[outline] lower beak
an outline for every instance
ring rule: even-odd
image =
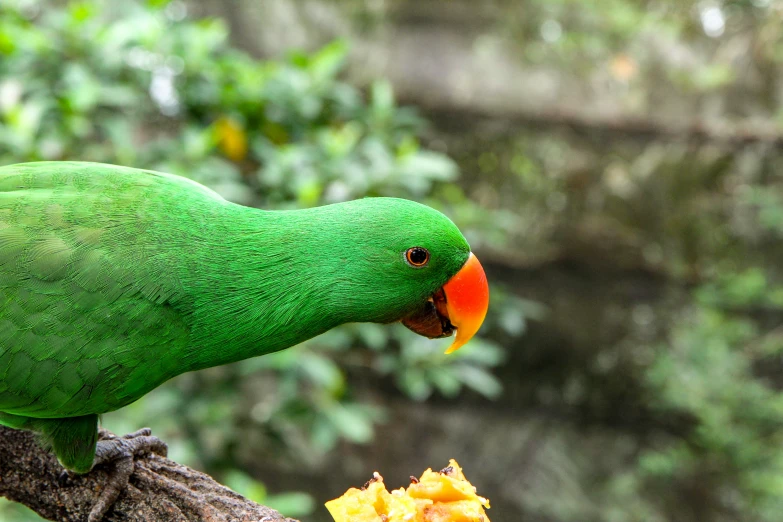
[[[468,260],[454,276],[428,300],[424,307],[402,321],[404,325],[415,332],[430,338],[449,337],[456,328],[456,338],[446,353],[452,353],[468,342],[476,334],[483,322],[488,308],[489,292],[487,281],[483,268],[476,257],[471,252]]]

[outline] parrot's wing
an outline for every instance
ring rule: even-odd
[[[177,262],[172,253],[160,249],[162,222],[167,221],[167,201],[180,196],[221,200],[220,196],[184,178],[105,165],[77,163],[38,163],[0,168],[0,412],[35,417],[66,417],[111,411],[131,402],[177,373],[188,346],[189,329],[183,313],[173,305],[179,297],[180,287],[171,264]]]

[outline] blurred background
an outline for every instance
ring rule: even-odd
[[[783,68],[783,2],[779,0],[352,0],[171,0],[75,1],[1,0],[0,5],[0,165],[24,161],[70,159],[108,162],[178,173],[210,186],[233,202],[273,209],[306,207],[367,196],[393,195],[422,201],[447,213],[463,230],[492,282],[492,303],[481,337],[451,357],[442,354],[449,341],[427,341],[398,326],[348,325],[283,353],[179,377],[132,406],[104,417],[104,425],[118,433],[147,426],[169,443],[172,458],[208,472],[237,491],[307,522],[328,522],[323,503],[381,471],[391,488],[407,484],[408,476],[456,457],[481,494],[491,498],[493,522],[780,521],[783,505],[783,283],[780,265],[783,229]],[[1,521],[37,520],[30,512],[0,499]]]

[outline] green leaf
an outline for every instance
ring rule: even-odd
[[[462,365],[455,369],[456,374],[463,383],[472,389],[488,398],[493,399],[498,398],[502,392],[502,386],[498,379],[493,375],[481,368],[470,366]]]
[[[346,41],[340,39],[332,42],[326,45],[310,57],[308,68],[315,82],[319,83],[328,81],[333,79],[343,66],[348,53],[348,45]]]
[[[373,427],[368,413],[354,406],[333,403],[332,405],[326,408],[324,412],[335,428],[344,437],[350,441],[362,444],[371,442],[373,434]]]
[[[303,373],[315,384],[328,390],[332,393],[340,393],[344,388],[345,384],[343,375],[340,369],[332,360],[317,354],[305,352],[301,354],[298,360],[299,365]]]
[[[0,26],[0,54],[11,55],[16,49],[16,45],[12,36],[8,33],[2,30],[2,26]]]
[[[427,379],[425,373],[421,370],[412,368],[399,375],[398,380],[398,384],[403,391],[411,398],[418,401],[422,401],[428,398],[432,392],[432,388]]]
[[[69,14],[72,20],[79,22],[84,22],[95,16],[97,7],[88,2],[71,2],[69,5]]]
[[[393,90],[391,83],[387,81],[380,80],[373,83],[371,87],[371,103],[374,110],[377,114],[386,116],[390,114],[395,104]]]
[[[454,369],[450,367],[444,368],[433,368],[428,372],[428,376],[431,382],[433,383],[440,393],[447,397],[455,397],[459,392],[461,388],[461,383],[459,378],[455,374]]]
[[[269,507],[278,511],[286,517],[295,517],[297,518],[309,515],[315,511],[316,503],[314,499],[310,494],[302,492],[287,492],[285,493],[275,494],[267,496],[264,504]]]
[[[267,491],[264,484],[254,479],[245,473],[238,470],[231,470],[221,479],[226,486],[256,503],[263,504],[267,501]]]

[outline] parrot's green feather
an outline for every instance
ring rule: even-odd
[[[57,445],[65,445],[81,456],[95,441],[62,434],[66,431],[81,433],[98,415],[129,404],[172,377],[188,371],[223,364],[287,348],[344,322],[393,322],[410,312],[456,273],[470,255],[467,243],[450,220],[433,209],[408,201],[390,198],[373,198],[299,211],[264,211],[231,204],[200,184],[177,176],[107,165],[72,162],[46,162],[0,167],[0,424],[33,429],[46,435],[63,463],[82,470],[86,456],[74,457]],[[431,261],[425,268],[414,268],[405,263],[404,251],[416,245],[430,249]]]

